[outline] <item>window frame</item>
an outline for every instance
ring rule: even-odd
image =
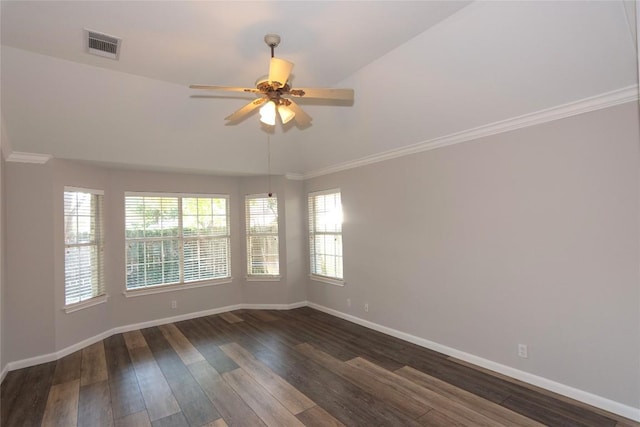
[[[130,266],[128,259],[129,253],[129,245],[133,242],[147,242],[167,240],[177,240],[178,252],[178,282],[174,282],[140,286],[136,288],[129,288],[125,279],[123,294],[127,297],[134,297],[144,295],[168,292],[229,283],[233,282],[232,271],[231,222],[231,197],[227,194],[192,193],[146,192],[127,191],[124,195],[124,215],[125,223],[124,227],[125,239],[125,276]],[[127,197],[140,197],[173,198],[177,199],[178,224],[176,236],[141,238],[127,238]],[[226,264],[228,276],[209,278],[198,280],[185,281],[185,256],[184,249],[185,243],[202,240],[211,240],[222,239],[226,240],[227,253]],[[227,234],[222,235],[194,236],[185,236],[183,220],[185,216],[183,210],[183,201],[190,198],[221,199],[226,199],[226,210],[225,214]]]
[[[307,198],[309,242],[309,277],[313,280],[339,286],[345,285],[344,272],[343,233],[343,217],[342,196],[340,188],[334,188],[320,191],[309,192]],[[313,270],[316,263],[314,259],[317,251],[315,243],[317,235],[332,236],[340,236],[340,269],[342,276],[333,276],[321,274]],[[317,197],[331,195],[338,194],[340,198],[340,213],[341,221],[338,231],[318,231],[315,222],[315,217],[317,213],[316,204],[317,206]]]
[[[280,231],[279,220],[280,222],[279,202],[276,192],[271,195],[264,193],[254,194],[245,195],[245,222],[246,262],[246,277],[247,281],[281,281],[281,276],[280,237],[279,235]],[[251,237],[259,236],[264,237],[272,236],[276,239],[278,274],[258,273],[252,272]],[[272,198],[276,200],[276,233],[251,233],[250,228],[250,220],[249,201],[257,199],[267,199]]]
[[[64,302],[63,309],[67,314],[106,302],[108,298],[104,273],[104,191],[102,190],[78,187],[74,186],[63,186],[63,235],[65,260],[64,261]],[[67,273],[69,269],[66,256],[70,248],[80,248],[83,247],[95,247],[96,254],[94,263],[92,258],[90,267],[92,276],[94,275],[97,282],[97,286],[92,286],[90,297],[71,303],[67,302],[67,294],[69,293]],[[67,215],[65,198],[67,193],[77,193],[90,194],[92,199],[91,204],[96,203],[95,211],[90,207],[90,214],[91,220],[94,224],[92,240],[89,242],[81,242],[69,243],[67,240],[67,217],[75,217],[77,222],[79,216],[77,211],[75,215]]]

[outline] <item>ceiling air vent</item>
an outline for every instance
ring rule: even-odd
[[[115,37],[90,30],[85,30],[88,52],[92,54],[117,60],[119,55],[119,50],[121,42],[121,39]]]

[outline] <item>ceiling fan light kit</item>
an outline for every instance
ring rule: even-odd
[[[273,126],[276,121],[276,106],[274,102],[269,101],[263,105],[260,109],[260,117],[261,115],[260,121],[265,124]]]
[[[327,99],[353,101],[354,90],[350,89],[316,88],[304,88],[292,89],[288,81],[295,64],[283,59],[274,57],[274,49],[280,44],[281,38],[276,34],[267,34],[264,38],[265,43],[270,47],[271,51],[269,74],[266,80],[260,79],[255,88],[248,88],[205,85],[189,85],[193,89],[216,90],[238,92],[253,93],[260,97],[225,118],[231,125],[244,119],[257,108],[260,107],[260,122],[270,126],[274,126],[278,116],[282,123],[286,124],[293,120],[301,127],[310,126],[312,118],[306,113],[292,100],[287,97],[300,97],[320,99]]]
[[[287,124],[290,121],[295,117],[295,113],[286,105],[280,105],[279,107],[278,105],[278,110],[279,116],[283,124]]]

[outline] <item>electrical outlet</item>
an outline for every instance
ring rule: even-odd
[[[347,298],[347,307],[351,307],[351,299],[349,298]]]
[[[528,358],[528,346],[525,344],[518,344],[518,356],[522,358]]]
[[[172,300],[171,303],[171,309],[176,309],[177,307],[177,302],[176,300]]]
[[[367,312],[369,311],[369,305],[370,304],[366,303],[364,305],[364,311]]]

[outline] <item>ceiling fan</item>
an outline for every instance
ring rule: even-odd
[[[274,57],[274,49],[279,45],[281,38],[276,34],[267,34],[264,38],[265,43],[271,48],[271,56],[268,79],[257,81],[256,88],[249,88],[206,85],[189,85],[193,89],[199,89],[253,93],[259,97],[225,118],[229,124],[240,121],[257,108],[260,107],[261,123],[272,126],[276,124],[276,115],[285,124],[294,119],[299,126],[304,127],[310,125],[312,118],[299,107],[290,97],[340,100],[345,101],[353,101],[354,89],[318,88],[303,88],[293,89],[288,82],[294,64],[286,60]]]

